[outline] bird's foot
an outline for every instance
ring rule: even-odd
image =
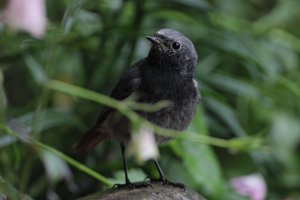
[[[133,182],[135,183],[128,182],[124,184],[117,184],[113,185],[113,187],[111,188],[118,189],[122,189],[126,188],[129,189],[144,188],[152,187],[153,186],[149,183],[144,181],[145,182]]]
[[[168,180],[159,178],[158,179],[147,177],[144,179],[148,180],[146,179],[150,179],[150,183],[162,183],[164,185],[171,185],[175,187],[178,187],[184,190],[185,190],[185,186],[186,187],[184,184],[175,182],[172,182]]]
[[[178,187],[184,190],[185,190],[185,186],[186,187],[183,183],[173,182],[166,180],[164,180],[163,183],[163,185],[171,185],[175,187]]]

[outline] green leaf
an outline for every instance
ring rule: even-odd
[[[43,68],[39,62],[38,64],[38,62],[35,58],[28,54],[25,54],[24,57],[26,63],[33,77],[36,82],[36,83],[41,84],[46,82],[47,80],[47,76]]]
[[[0,176],[0,199],[18,200],[32,200],[32,198],[27,195],[23,194],[16,189],[9,183],[6,181]]]
[[[193,181],[200,185],[206,192],[206,193],[211,195],[215,193],[215,194],[221,192],[223,189],[223,182],[220,167],[215,155],[211,147],[205,144],[188,141],[180,140],[173,144],[173,149],[180,149],[180,151],[176,151],[180,156],[183,162],[183,164],[189,174],[193,177]],[[191,128],[196,130],[199,134],[203,135],[207,135],[208,133],[207,127],[205,126],[205,122],[202,110],[199,108],[192,125]]]
[[[284,165],[285,169],[282,173],[282,177],[281,181],[286,185],[291,185],[289,186],[297,187],[300,183],[300,171],[298,165],[300,161],[299,156],[297,150],[297,146],[300,142],[300,128],[299,119],[289,115],[286,113],[282,113],[278,112],[274,115],[273,122],[273,126],[271,130],[270,140],[271,144],[272,152],[280,162]]]
[[[4,136],[0,137],[0,149],[15,142],[16,141],[17,141],[14,137],[10,136]]]
[[[54,109],[47,109],[43,111],[43,119],[39,125],[40,126],[40,130],[43,131],[56,127],[76,122],[77,125],[78,123],[71,113],[61,112]],[[21,131],[30,132],[31,130],[31,126],[33,122],[35,115],[34,113],[30,112],[15,118],[16,122],[23,126]]]
[[[233,109],[226,104],[210,97],[206,97],[205,100],[205,102],[209,108],[211,110],[217,114],[232,130],[237,136],[245,136],[247,135],[245,131],[241,125]]]
[[[258,94],[258,90],[252,85],[242,80],[228,76],[221,74],[215,73],[209,77],[208,81],[212,84],[216,86],[221,89],[225,90],[229,92],[234,93],[237,95],[246,96],[255,98]]]
[[[71,172],[68,166],[64,160],[58,156],[48,151],[44,150],[43,149],[40,153],[40,156],[42,160],[48,176],[49,181],[54,182],[60,181],[61,180],[65,178],[68,179],[72,176]]]
[[[128,172],[128,174],[130,181],[135,182],[140,182],[144,180],[147,176],[141,169],[129,169]],[[125,183],[125,177],[124,170],[121,170],[114,173],[114,178],[110,178],[109,180],[114,183],[116,184]]]
[[[6,94],[4,86],[4,76],[2,71],[0,67],[0,122],[4,122],[5,120],[5,112],[7,105],[7,101]]]

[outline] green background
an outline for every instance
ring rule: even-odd
[[[59,82],[56,88],[47,81],[54,79],[104,94],[108,94],[121,75],[129,68],[132,63],[146,56],[150,46],[143,36],[154,34],[160,28],[173,28],[187,35],[194,43],[199,55],[196,77],[201,87],[202,99],[196,116],[188,131],[196,134],[203,141],[179,139],[160,148],[160,161],[168,179],[184,183],[210,199],[245,199],[233,191],[229,182],[230,178],[253,173],[262,173],[268,185],[267,199],[276,199],[300,198],[300,125],[299,120],[300,102],[300,28],[300,0],[230,0],[150,0],[47,0],[47,13],[49,22],[46,36],[38,41],[25,33],[15,33],[0,24],[0,193],[13,197],[19,191],[37,199],[71,199],[105,189],[109,184],[123,181],[122,165],[119,147],[116,142],[105,142],[87,155],[74,154],[71,149],[72,144],[92,125],[101,106],[90,93],[81,93],[84,98],[79,97],[75,89]],[[130,175],[131,180],[143,180],[146,174],[157,176],[154,166],[149,163],[141,166],[133,159],[129,159]],[[80,165],[71,161],[60,151],[110,179],[106,184],[79,170]],[[43,146],[39,141],[55,149]]]

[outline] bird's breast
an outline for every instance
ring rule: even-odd
[[[152,87],[146,92],[140,95],[144,97],[141,101],[147,103],[155,103],[161,100],[165,100],[169,101],[168,107],[162,109],[156,112],[146,113],[145,116],[148,120],[160,126],[176,130],[185,130],[192,119],[195,113],[196,107],[198,103],[199,99],[199,93],[198,89],[195,85],[193,79],[191,81],[176,87],[173,86],[177,84],[170,85],[166,83],[156,87]]]

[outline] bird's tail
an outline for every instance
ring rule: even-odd
[[[87,152],[92,149],[98,144],[104,140],[108,139],[108,136],[104,130],[100,127],[95,126],[90,129],[79,139],[77,143],[75,143],[72,147],[75,151],[80,152]]]

